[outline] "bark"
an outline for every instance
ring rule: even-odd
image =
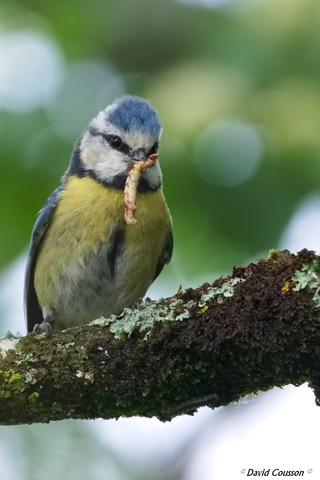
[[[98,320],[89,325],[55,332],[46,337],[30,335],[19,338],[8,338],[0,341],[0,424],[5,425],[50,421],[71,418],[117,418],[121,416],[154,416],[164,421],[182,413],[192,414],[199,406],[207,405],[212,408],[238,401],[242,396],[289,384],[300,385],[307,381],[314,390],[317,402],[320,395],[320,300],[319,258],[312,252],[304,250],[295,255],[273,251],[268,259],[262,259],[245,267],[235,267],[229,277],[221,277],[212,284],[205,284],[197,289],[188,289],[177,293],[174,297],[142,305],[138,310],[126,310],[121,316]]]

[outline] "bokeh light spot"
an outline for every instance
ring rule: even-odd
[[[38,108],[47,103],[55,93],[63,72],[63,59],[60,51],[54,42],[48,37],[37,32],[21,31],[13,31],[0,34],[0,108],[17,112],[23,112]]]
[[[293,252],[297,252],[303,248],[307,248],[320,253],[320,197],[319,192],[314,192],[309,194],[301,201],[292,217],[285,228],[280,241],[280,249],[288,249]]]
[[[236,121],[231,121],[213,124],[206,128],[198,137],[195,144],[194,157],[200,173],[205,180],[215,185],[231,187],[241,183],[247,180],[253,176],[261,160],[263,151],[263,146],[258,131],[254,126]]]
[[[151,99],[158,112],[165,127],[165,131],[182,139],[189,141],[191,137],[195,136],[200,133],[205,126],[222,118],[233,116],[246,96],[246,92],[250,83],[249,79],[234,69],[225,68],[218,65],[203,62],[187,63],[182,63],[158,76],[146,96]]]
[[[94,116],[116,98],[124,93],[123,81],[119,75],[109,66],[97,60],[93,61],[84,61],[71,64],[67,70],[63,83],[54,101],[48,110],[48,115],[57,134],[62,138],[68,141],[75,140]]]

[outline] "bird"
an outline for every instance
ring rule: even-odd
[[[173,245],[172,219],[163,193],[162,174],[158,160],[152,167],[142,172],[137,188],[135,224],[127,224],[124,217],[124,190],[128,174],[137,162],[144,162],[152,155],[157,157],[162,128],[157,112],[146,99],[132,95],[124,95],[114,101],[94,117],[74,145],[69,164],[59,186],[50,196],[38,215],[32,231],[25,274],[24,305],[28,333],[45,333],[86,324],[95,319],[119,314],[127,307],[132,308],[143,298],[149,287],[172,257]]]

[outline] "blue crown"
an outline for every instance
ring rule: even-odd
[[[147,100],[136,96],[127,95],[115,100],[111,106],[106,109],[106,119],[120,130],[126,132],[135,131],[142,132],[148,135],[158,138],[161,132],[162,127],[155,110]]]

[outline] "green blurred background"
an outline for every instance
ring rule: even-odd
[[[149,98],[158,111],[164,127],[160,158],[164,174],[165,193],[173,215],[176,246],[174,266],[187,277],[219,271],[228,272],[233,265],[258,256],[276,245],[297,204],[307,192],[318,187],[320,142],[320,60],[319,56],[320,24],[317,0],[231,1],[219,8],[208,8],[166,0],[159,2],[143,0],[109,2],[101,0],[43,2],[35,0],[20,2],[0,0],[1,49],[0,118],[0,154],[1,168],[0,213],[1,235],[0,262],[3,267],[26,248],[36,213],[52,190],[57,186],[68,162],[74,142],[90,119],[116,96],[128,92]]]
[[[299,205],[310,195],[318,195],[320,167],[320,12],[318,0],[214,0],[192,1],[108,0],[28,1],[0,0],[0,242],[0,266],[8,268],[11,262],[26,251],[36,214],[52,191],[57,186],[66,167],[75,141],[92,117],[116,97],[124,93],[132,93],[149,99],[158,112],[164,127],[160,160],[164,176],[164,189],[174,222],[175,250],[173,260],[158,285],[170,285],[163,291],[173,294],[180,283],[185,287],[229,273],[234,265],[246,263],[267,254],[268,250],[281,244],[281,237]],[[29,478],[102,478],[99,473],[89,475],[83,470],[76,476],[58,473],[44,476],[27,469],[24,477],[7,476],[6,479]],[[84,426],[76,422],[64,428],[86,431]],[[111,478],[149,478],[141,473]],[[23,438],[39,430],[22,427]],[[47,435],[63,428],[47,426]]]

